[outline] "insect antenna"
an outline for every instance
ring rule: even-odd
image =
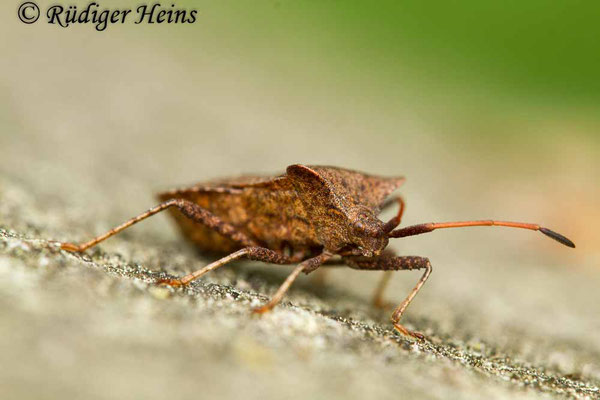
[[[560,234],[547,228],[542,227],[536,224],[523,223],[519,222],[513,222],[489,220],[479,220],[477,221],[463,221],[455,222],[433,223],[428,223],[415,225],[391,231],[387,236],[391,238],[397,238],[417,235],[430,232],[437,229],[450,228],[457,228],[477,226],[501,226],[539,231],[549,237],[568,247],[575,248],[575,244],[571,240]]]

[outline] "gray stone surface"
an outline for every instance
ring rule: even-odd
[[[366,298],[334,281],[332,286],[320,287],[307,277],[294,286],[282,305],[263,317],[252,317],[248,310],[266,300],[284,277],[287,267],[265,267],[244,262],[215,272],[179,291],[155,286],[154,280],[167,274],[181,275],[204,264],[208,260],[177,239],[157,237],[138,229],[112,239],[110,244],[77,256],[59,250],[49,239],[83,238],[100,224],[82,209],[63,207],[59,198],[51,205],[34,197],[35,190],[3,177],[0,186],[0,331],[0,350],[5,361],[0,365],[1,390],[11,398],[157,398],[176,396],[208,398],[418,398],[550,398],[566,396],[589,398],[598,397],[599,360],[597,330],[584,334],[578,326],[597,323],[598,316],[588,314],[591,298],[564,298],[551,291],[563,279],[578,281],[562,271],[539,272],[547,287],[532,294],[552,303],[548,313],[568,315],[578,336],[570,337],[560,325],[547,334],[535,331],[539,319],[515,316],[513,323],[495,324],[493,315],[480,311],[472,295],[464,295],[460,307],[444,291],[438,296],[431,287],[415,303],[440,302],[420,312],[418,306],[409,308],[406,325],[426,332],[431,342],[415,343],[396,335],[388,322],[389,313],[373,309]],[[472,281],[455,290],[455,294],[472,289],[484,297],[486,288]],[[519,274],[496,272],[495,278],[510,284]],[[594,292],[598,282],[587,281],[573,290]],[[518,313],[519,299],[510,294],[506,301]],[[344,269],[325,278],[345,280]],[[507,307],[502,300],[495,308]]]

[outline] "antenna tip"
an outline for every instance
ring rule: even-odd
[[[542,233],[551,238],[559,242],[564,245],[569,247],[574,248],[576,247],[574,243],[569,239],[562,235],[558,233],[546,228],[540,227],[539,229]]]

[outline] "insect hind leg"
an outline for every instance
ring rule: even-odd
[[[232,225],[222,220],[218,217],[195,203],[184,199],[170,199],[125,222],[103,234],[96,237],[82,244],[66,243],[61,243],[61,249],[72,252],[82,252],[113,236],[127,228],[141,221],[167,209],[173,207],[177,207],[182,214],[193,221],[206,226],[227,237],[243,246],[257,246],[256,242],[238,230]]]

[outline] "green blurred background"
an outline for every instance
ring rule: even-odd
[[[600,93],[599,6],[596,2],[565,1],[443,2],[350,2],[304,0],[300,1],[178,1],[177,6],[199,10],[195,25],[134,25],[132,20],[97,33],[91,25],[77,25],[64,29],[42,21],[27,26],[17,19],[15,2],[3,3],[2,39],[2,168],[51,194],[62,195],[76,187],[111,193],[107,200],[135,199],[137,204],[148,204],[151,192],[176,183],[187,183],[223,174],[279,171],[294,162],[334,164],[381,174],[405,174],[409,179],[405,190],[409,203],[408,221],[493,217],[542,221],[574,237],[587,264],[598,262],[598,235],[590,226],[600,221],[598,206]],[[102,1],[101,7],[136,7],[138,2]],[[51,2],[38,2],[43,11]],[[50,170],[56,179],[45,179]]]

